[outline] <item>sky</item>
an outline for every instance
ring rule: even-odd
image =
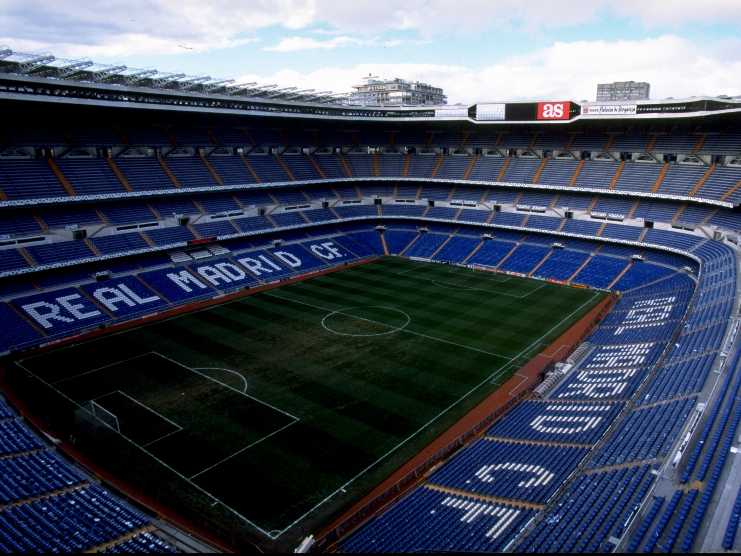
[[[98,62],[220,78],[347,93],[367,75],[423,81],[444,88],[450,104],[529,99],[556,100],[593,100],[598,82],[631,80],[651,82],[651,99],[678,98],[705,95],[741,95],[741,0],[563,0],[557,1],[509,0],[89,0],[0,0],[0,45],[22,52],[49,52],[60,58],[87,58]]]

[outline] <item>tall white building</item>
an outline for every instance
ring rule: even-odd
[[[350,95],[349,103],[360,105],[410,106],[423,105],[443,105],[448,101],[442,89],[431,85],[417,81],[413,82],[398,78],[390,79],[382,79],[369,75],[365,80],[364,84],[354,86],[355,91]]]
[[[649,100],[650,84],[646,82],[624,81],[626,82],[618,82],[598,84],[597,88],[596,101],[613,101],[636,100]]]

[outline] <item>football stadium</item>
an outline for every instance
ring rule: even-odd
[[[738,274],[741,191],[741,99],[729,97],[595,102],[547,98],[438,106],[353,106],[326,92],[233,85],[232,81],[76,61],[4,48],[0,52],[0,547],[2,552],[570,552],[738,551],[741,504],[741,351]]]

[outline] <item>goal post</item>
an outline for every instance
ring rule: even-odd
[[[94,400],[89,400],[89,409],[92,415],[98,420],[108,427],[120,433],[120,429],[118,417],[113,413],[105,408]]]

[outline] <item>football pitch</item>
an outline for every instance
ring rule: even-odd
[[[464,268],[385,257],[374,262],[273,289],[216,306],[27,358],[18,364],[68,398],[94,413],[99,419],[224,506],[271,540],[320,513],[327,517],[356,500],[459,419],[603,298],[603,293]],[[147,488],[147,477],[136,477],[140,487]]]

